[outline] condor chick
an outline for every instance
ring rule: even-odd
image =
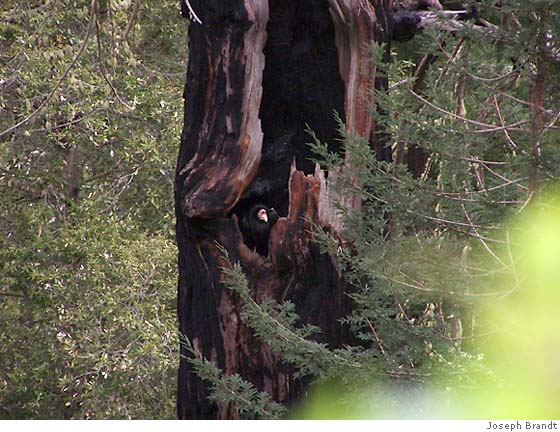
[[[243,235],[245,244],[250,248],[256,250],[261,256],[268,256],[268,241],[271,228],[278,219],[279,215],[274,209],[262,204],[256,204],[245,214],[241,220],[240,228]]]

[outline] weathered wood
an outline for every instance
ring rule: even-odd
[[[263,342],[256,337],[241,317],[243,303],[237,293],[223,286],[220,269],[224,264],[220,246],[226,248],[231,261],[240,263],[247,278],[253,298],[258,302],[270,297],[278,302],[292,301],[303,322],[318,325],[323,331],[321,340],[335,348],[347,341],[345,328],[337,320],[349,311],[347,289],[336,260],[320,252],[311,232],[311,221],[335,233],[340,228],[338,215],[334,212],[325,177],[309,160],[310,153],[305,143],[305,123],[309,122],[321,137],[336,144],[337,126],[332,113],[335,109],[343,115],[352,131],[376,142],[375,127],[369,114],[369,104],[373,103],[370,89],[383,82],[374,79],[376,66],[370,62],[367,46],[373,40],[383,42],[389,39],[377,17],[389,17],[388,1],[348,2],[352,7],[344,9],[344,22],[337,21],[333,5],[325,0],[189,0],[202,24],[191,23],[189,31],[189,61],[185,97],[185,117],[177,168],[175,191],[179,261],[178,314],[180,332],[188,337],[196,351],[213,362],[228,375],[237,373],[280,402],[289,403],[302,395],[303,384],[293,378],[293,371]],[[188,361],[182,357],[178,377],[178,417],[182,419],[238,418],[233,406],[208,402],[208,386],[195,376]],[[269,241],[270,257],[263,257],[245,245],[237,223],[238,217],[256,201],[272,205],[283,215],[272,228]]]
[[[380,45],[385,44],[385,62],[388,58],[392,30],[391,2],[387,0],[329,0],[330,9],[336,31],[336,44],[338,51],[340,73],[345,83],[345,123],[347,134],[368,139],[380,159],[391,160],[391,150],[385,148],[385,141],[376,129],[371,110],[375,103],[374,96],[374,88],[387,88],[387,78],[380,65],[375,63],[371,51],[371,46],[374,42]],[[336,181],[341,177],[346,177],[356,188],[360,187],[357,177],[351,173],[357,171],[347,156],[342,172],[330,172],[328,180],[324,184],[320,208],[323,219],[339,232],[343,230],[341,215],[334,204],[338,203],[350,209],[358,210],[362,207],[360,197],[356,194],[349,194],[346,188],[341,188]]]
[[[239,316],[228,316],[240,301],[220,283],[220,255],[215,244],[217,240],[230,250],[242,243],[235,222],[225,218],[255,174],[261,157],[262,135],[258,113],[261,99],[268,4],[266,0],[190,0],[203,24],[191,24],[189,32],[189,65],[184,95],[185,101],[185,119],[178,160],[175,192],[177,223],[177,242],[179,249],[179,282],[178,305],[179,331],[189,337],[195,349],[229,373],[239,368],[238,345],[247,339],[242,333],[234,335]],[[182,359],[180,364],[177,407],[179,418],[229,418],[235,415],[228,406],[217,406],[209,402],[207,387],[193,374],[189,363]]]
[[[268,3],[264,0],[251,0],[222,2],[217,0],[191,2],[204,24],[193,24],[189,33],[190,60],[185,93],[185,115],[190,116],[183,131],[183,140],[189,144],[181,147],[179,156],[182,211],[186,217],[207,219],[226,216],[255,174],[260,160],[263,136],[258,115],[262,92],[262,73],[264,66],[263,50],[266,37],[266,25],[268,18]]]
[[[361,0],[329,0],[336,31],[336,44],[338,49],[340,73],[345,83],[345,113],[346,127],[349,133],[369,138],[374,126],[371,111],[373,104],[373,77],[375,77],[377,65],[371,60],[370,46],[374,40],[374,27],[378,25],[375,10],[375,5],[369,2]],[[383,39],[377,42],[385,42]],[[388,8],[388,4],[384,6]]]

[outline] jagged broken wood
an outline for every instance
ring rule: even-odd
[[[320,326],[323,341],[336,348],[347,342],[346,330],[338,321],[350,308],[345,285],[335,258],[321,252],[314,240],[312,227],[316,224],[338,236],[343,228],[333,202],[344,198],[339,191],[330,188],[329,181],[342,173],[331,173],[327,178],[320,170],[305,164],[310,153],[304,142],[302,117],[311,116],[310,125],[326,139],[336,136],[336,121],[331,117],[334,109],[342,111],[349,132],[367,138],[375,149],[380,147],[369,107],[374,103],[372,90],[386,85],[386,79],[376,76],[377,65],[372,63],[368,45],[373,42],[389,44],[391,31],[390,0],[286,0],[190,0],[188,4],[203,24],[192,22],[189,31],[189,61],[185,96],[185,117],[175,183],[179,269],[178,311],[180,332],[188,337],[197,353],[216,364],[226,375],[238,374],[282,403],[290,403],[302,394],[305,384],[294,378],[294,370],[253,333],[241,317],[243,303],[238,294],[223,285],[220,268],[225,264],[221,249],[226,248],[230,260],[241,264],[253,297],[258,303],[269,297],[277,302],[292,301],[303,322]],[[210,402],[208,385],[195,375],[188,360],[182,357],[178,379],[178,417],[184,419],[238,418],[234,405]],[[255,196],[272,200],[276,207],[286,211],[270,232],[269,257],[260,256],[245,245],[236,218]],[[358,208],[359,199],[352,197],[345,201],[348,206]],[[280,190],[271,177],[284,179]],[[332,114],[312,116],[318,109]],[[274,88],[273,84],[281,82],[286,88]],[[297,168],[290,163],[294,158],[299,162]],[[284,171],[271,172],[269,166]],[[277,152],[283,159],[274,159]]]

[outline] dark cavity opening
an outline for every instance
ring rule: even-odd
[[[332,150],[336,150],[339,144],[334,111],[338,112],[344,119],[344,84],[339,73],[338,56],[335,44],[335,32],[329,11],[328,2],[324,0],[270,0],[270,17],[267,28],[268,37],[264,51],[266,58],[263,81],[263,94],[260,113],[264,138],[261,162],[256,176],[232,212],[241,217],[256,203],[262,203],[275,208],[281,216],[286,216],[288,209],[288,183],[291,163],[295,157],[298,168],[308,174],[313,172],[315,166],[310,160],[312,153],[308,145],[311,139],[306,131],[306,124],[315,131],[320,140],[328,143]]]

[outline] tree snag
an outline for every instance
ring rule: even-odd
[[[292,301],[303,322],[320,326],[323,340],[333,348],[345,343],[345,329],[336,321],[350,310],[346,287],[334,258],[320,252],[311,233],[310,221],[341,235],[342,227],[332,204],[334,197],[328,189],[329,179],[310,162],[305,125],[309,124],[319,137],[337,151],[337,126],[333,111],[341,113],[350,132],[369,139],[373,147],[382,151],[370,113],[373,102],[372,88],[386,86],[386,78],[376,76],[376,66],[370,59],[369,43],[389,43],[392,30],[390,0],[190,0],[189,5],[201,23],[192,22],[189,29],[189,61],[185,93],[185,117],[175,181],[176,229],[179,258],[178,312],[180,332],[188,337],[197,353],[216,364],[227,375],[238,374],[283,404],[301,396],[304,384],[294,378],[292,368],[255,335],[241,317],[243,303],[238,294],[222,285],[220,267],[225,264],[219,247],[226,248],[230,261],[240,263],[246,275],[252,295],[258,303],[269,297],[278,302]],[[178,380],[177,412],[180,419],[226,419],[239,417],[234,406],[209,402],[207,385],[194,374],[188,359],[181,358]],[[256,202],[274,207],[282,216],[272,228],[269,240],[269,257],[263,257],[245,245],[238,224],[240,217]],[[360,206],[359,200],[353,197],[345,202],[354,209]]]

